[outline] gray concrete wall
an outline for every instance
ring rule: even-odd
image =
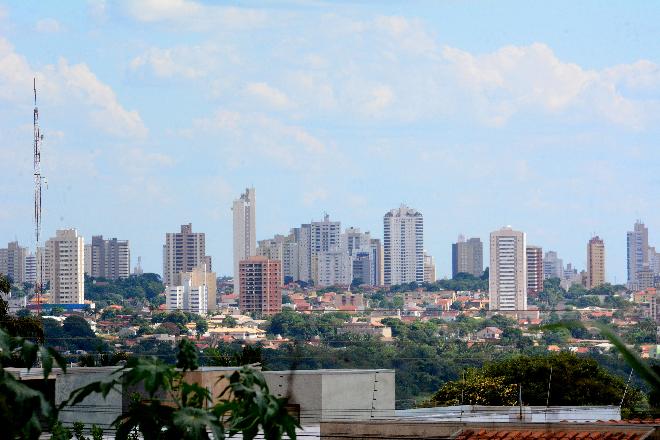
[[[394,382],[395,384],[394,370],[296,370],[294,371],[267,371],[263,372],[272,394],[278,397],[289,397],[289,403],[300,405],[301,422],[305,424],[316,423],[320,420],[339,419],[361,420],[384,417],[390,417],[394,414],[395,401]]]
[[[100,394],[95,393],[87,397],[80,403],[72,407],[65,407],[60,413],[59,419],[65,426],[69,426],[76,422],[82,422],[89,426],[95,424],[105,429],[109,428],[111,424],[122,412],[122,393],[117,391],[111,391],[105,400]],[[93,382],[108,380],[109,374],[118,367],[101,367],[97,368],[82,368],[70,369],[68,374],[58,373],[55,383],[55,403],[58,405],[63,401],[69,398],[70,393],[76,389]]]

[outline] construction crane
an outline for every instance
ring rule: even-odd
[[[36,78],[33,78],[34,103],[33,120],[33,145],[34,197],[34,221],[35,243],[35,252],[37,267],[37,278],[35,284],[35,292],[37,296],[37,302],[38,312],[41,313],[41,295],[43,284],[43,255],[39,254],[41,235],[42,207],[42,184],[43,178],[41,174],[41,144],[43,140],[43,136],[40,131],[39,122],[39,113],[37,105],[37,101]]]

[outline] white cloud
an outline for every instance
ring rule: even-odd
[[[378,17],[369,21],[360,21],[335,15],[325,16],[317,28],[308,30],[306,41],[287,40],[287,46],[275,49],[283,63],[270,66],[269,75],[286,77],[280,90],[308,114],[333,112],[342,117],[355,117],[403,122],[428,121],[451,118],[474,120],[484,125],[499,126],[522,114],[556,118],[561,121],[584,120],[602,121],[634,129],[640,129],[660,120],[660,66],[647,60],[604,69],[587,69],[575,63],[560,59],[548,45],[542,43],[520,46],[505,46],[489,53],[476,54],[454,47],[442,47],[421,20],[402,17]],[[314,53],[310,54],[308,40],[314,41]]]
[[[126,0],[124,3],[126,12],[136,20],[147,23],[165,23],[179,26],[174,30],[184,28],[188,30],[207,30],[233,28],[249,28],[263,24],[267,16],[265,12],[247,8],[207,5],[191,0]]]
[[[303,202],[305,205],[309,206],[313,205],[318,202],[328,200],[329,193],[326,189],[322,188],[316,188],[316,189],[305,191],[302,196]]]
[[[282,109],[292,106],[292,104],[286,94],[264,82],[259,82],[257,83],[251,83],[246,86],[246,90],[251,95],[258,98],[267,104],[275,108]]]
[[[102,20],[106,18],[107,10],[107,5],[106,0],[88,0],[88,11],[90,15],[94,18],[98,20]]]
[[[183,130],[179,133],[185,137],[203,136],[208,139],[210,134],[222,134],[214,138],[219,140],[224,159],[234,166],[242,165],[246,160],[262,159],[268,161],[273,161],[282,166],[292,169],[301,169],[311,172],[315,172],[328,165],[328,161],[339,159],[335,151],[317,137],[300,126],[283,122],[277,119],[258,113],[240,113],[232,110],[220,109],[209,118],[194,119],[192,128]]]
[[[63,27],[60,22],[52,18],[46,18],[38,20],[35,26],[36,31],[44,33],[57,33],[63,31]]]
[[[167,78],[182,77],[188,79],[196,79],[207,75],[210,71],[216,67],[216,59],[219,55],[215,47],[209,45],[204,46],[179,46],[169,49],[151,48],[141,55],[137,56],[130,62],[129,67],[133,72],[148,72],[159,78]]]
[[[42,99],[50,100],[60,108],[71,108],[81,105],[92,123],[101,130],[119,137],[142,138],[147,135],[147,130],[138,112],[134,110],[126,110],[119,102],[112,88],[98,79],[86,64],[70,64],[62,57],[56,65],[49,65],[36,72],[22,55],[17,54],[8,41],[0,37],[0,99],[14,103],[21,102],[25,97],[24,90],[31,90],[31,79],[36,76]]]

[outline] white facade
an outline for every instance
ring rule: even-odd
[[[168,311],[180,310],[201,315],[206,315],[208,308],[208,289],[206,285],[193,286],[191,278],[186,276],[183,281],[183,285],[168,287],[166,299],[166,306]]]
[[[25,282],[35,285],[37,278],[37,259],[35,254],[28,254],[25,258]]]
[[[292,249],[289,252],[292,258],[297,257],[297,271],[298,279],[304,281],[312,281],[318,284],[318,259],[319,253],[333,250],[340,246],[341,227],[341,223],[337,221],[330,221],[327,213],[322,221],[303,224],[298,228],[292,229],[292,238],[297,244],[297,256]]]
[[[527,273],[526,248],[526,237],[525,233],[513,230],[509,227],[505,227],[490,234],[490,254],[489,285],[490,309],[500,311],[522,311],[527,310]]]
[[[355,256],[359,252],[370,252],[371,244],[371,237],[369,232],[362,233],[359,228],[349,227],[340,235],[340,247],[351,256]]]
[[[394,209],[385,214],[384,219],[384,284],[389,286],[412,282],[422,283],[424,279],[423,224],[423,217],[421,213],[402,204],[399,209]]]
[[[320,252],[317,259],[318,269],[318,279],[317,286],[324,287],[338,285],[350,285],[353,279],[353,274],[352,257],[346,252],[341,249],[336,250]]]
[[[56,231],[56,236],[46,241],[45,248],[45,273],[49,276],[43,280],[50,283],[51,302],[55,304],[84,304],[84,240],[74,228]]]
[[[627,281],[632,287],[639,281],[638,273],[650,269],[649,254],[648,230],[642,222],[638,221],[634,224],[633,231],[627,231]]]
[[[245,192],[238,199],[234,200],[232,208],[233,214],[233,241],[234,293],[239,294],[240,289],[239,276],[239,262],[248,258],[256,255],[256,197],[254,188],[246,188]]]

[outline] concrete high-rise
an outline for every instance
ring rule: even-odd
[[[429,283],[434,283],[436,280],[436,268],[434,259],[431,255],[424,251],[424,282]]]
[[[483,273],[483,244],[479,238],[470,238],[466,241],[463,236],[459,236],[458,242],[452,244],[452,277],[456,277],[457,273],[467,273],[479,278]]]
[[[544,279],[543,274],[543,252],[541,247],[529,245],[526,248],[527,276],[527,293],[531,296],[535,296],[543,290],[543,283]]]
[[[359,228],[349,227],[340,236],[340,247],[351,256],[353,256],[360,252],[369,252],[371,243],[370,232],[361,232]]]
[[[208,308],[208,286],[204,284],[198,284],[193,282],[193,278],[185,274],[182,279],[182,284],[177,286],[169,286],[167,290],[166,299],[166,307],[168,311],[180,310],[201,315],[206,315]]]
[[[7,243],[7,248],[0,248],[0,274],[8,275],[15,284],[22,284],[27,281],[26,278],[26,258],[28,254],[28,249],[19,245],[17,241]]]
[[[380,286],[384,285],[384,264],[383,247],[380,239],[374,239],[372,238],[370,242],[371,278],[371,284],[375,286]]]
[[[281,312],[282,297],[281,274],[281,262],[277,260],[271,260],[261,256],[254,256],[239,262],[239,278],[240,286],[239,307],[243,313],[250,313],[259,317],[271,315]]]
[[[287,236],[277,234],[273,238],[258,241],[258,245],[256,251],[256,255],[263,256],[269,259],[281,260],[282,264],[282,274],[283,280],[295,281],[300,280],[299,269],[299,256],[298,243],[295,242],[294,234],[292,233]]]
[[[420,283],[424,282],[424,241],[423,237],[424,233],[422,213],[402,204],[399,208],[391,210],[384,215],[384,284],[390,286],[405,283],[416,282]]]
[[[329,216],[326,214],[323,221],[312,222],[308,224],[303,224],[298,228],[292,229],[293,240],[297,243],[298,250],[298,269],[299,279],[303,281],[312,281],[318,284],[318,257],[319,253],[334,250],[340,247],[341,231],[341,223],[338,221],[330,221]]]
[[[563,264],[563,260],[559,258],[557,252],[553,251],[547,251],[544,256],[543,261],[543,273],[544,279],[557,278],[563,279],[563,273],[564,269]]]
[[[25,282],[30,284],[35,285],[37,280],[37,259],[35,254],[28,254],[25,258]]]
[[[256,255],[256,196],[254,188],[246,188],[245,192],[240,197],[234,201],[232,206],[233,218],[233,252],[234,284],[234,293],[239,293],[240,286],[239,277],[239,262]]]
[[[353,259],[345,250],[338,248],[333,250],[318,252],[317,259],[317,280],[316,285],[323,287],[331,286],[335,285],[348,286],[353,282],[353,268],[352,263]]]
[[[490,233],[489,299],[489,309],[504,312],[527,311],[527,282],[526,237],[525,233],[513,230],[509,227],[504,227],[499,230]]]
[[[587,288],[590,289],[603,285],[606,281],[605,268],[605,247],[604,242],[600,237],[596,236],[589,240],[587,248]]]
[[[202,264],[206,264],[206,271],[212,272],[211,257],[206,255],[205,242],[205,233],[192,233],[192,224],[182,225],[180,233],[166,233],[165,242],[163,249],[163,281],[166,286],[174,286],[181,285],[181,280],[179,274],[182,272],[189,272]]]
[[[649,255],[648,230],[641,221],[637,221],[634,225],[633,231],[627,231],[627,280],[630,285],[637,283],[639,277],[638,273],[643,271],[648,272],[650,268]]]
[[[207,269],[205,263],[203,263],[189,271],[179,273],[179,278],[181,285],[185,286],[186,280],[190,280],[192,286],[205,286],[206,297],[205,302],[205,308],[204,313],[217,310],[217,278],[216,273]],[[196,303],[194,300],[191,304]]]
[[[352,279],[351,283],[356,280],[361,285],[373,285],[372,266],[371,257],[372,257],[370,252],[359,252],[353,257],[352,266]]]
[[[51,304],[84,304],[84,240],[74,228],[56,231],[56,236],[46,241],[45,245],[44,270],[47,275],[43,280],[50,283]]]
[[[117,238],[107,239],[103,239],[103,236],[93,236],[91,244],[85,245],[85,271],[89,276],[97,278],[100,277],[113,280],[130,277],[130,249],[128,240],[118,240]]]

